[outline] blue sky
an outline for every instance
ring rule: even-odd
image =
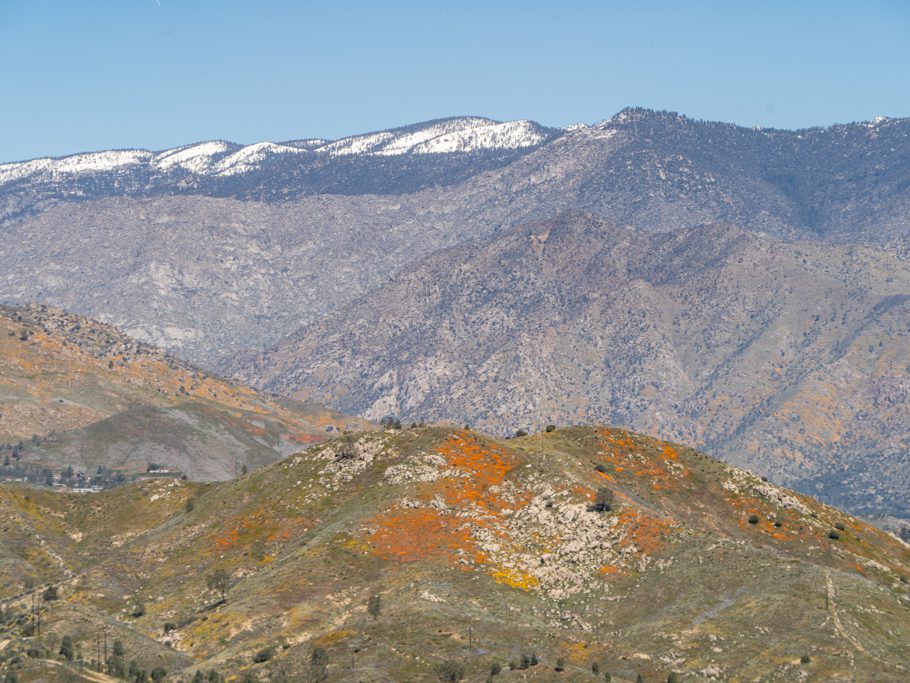
[[[905,0],[853,2],[520,2],[317,2],[169,0],[0,0],[0,161],[118,147],[164,148],[215,137],[241,142],[315,137],[331,138],[445,116],[473,113],[499,119],[529,118],[551,125],[598,121],[631,104],[678,111],[694,117],[765,126],[795,128],[910,113],[910,3]]]

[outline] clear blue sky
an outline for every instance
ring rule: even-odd
[[[675,110],[696,117],[755,125],[794,128],[887,116],[910,116],[910,2],[905,0],[850,2],[606,2],[431,2],[347,2],[188,0],[0,0],[0,161],[118,147],[164,148],[215,137],[240,142],[316,137],[330,138],[450,115],[477,114],[499,119],[529,118],[551,125],[598,121],[629,105]]]

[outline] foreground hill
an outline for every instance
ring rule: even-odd
[[[255,467],[271,462],[307,444],[332,436],[348,427],[363,428],[365,422],[315,407],[263,396],[249,388],[202,372],[126,335],[115,328],[53,308],[34,306],[26,308],[0,308],[0,443],[6,447],[0,455],[8,462],[15,446],[15,460],[59,467],[71,466],[91,474],[100,466],[140,472],[153,462],[201,479],[225,479],[238,475],[243,467]]]
[[[610,422],[698,445],[727,460],[866,516],[910,519],[910,466],[906,458],[910,430],[910,261],[903,251],[772,240],[724,224],[649,235],[589,215],[569,215],[529,224],[489,240],[436,253],[365,300],[340,309],[238,370],[252,384],[375,419],[392,413],[408,420],[450,417],[488,431],[540,428],[549,422]]]
[[[498,666],[494,681],[595,681],[610,673],[615,681],[664,681],[674,671],[685,680],[905,681],[910,667],[910,547],[843,513],[680,446],[615,429],[576,427],[505,441],[458,429],[437,427],[369,433],[320,445],[238,479],[218,484],[149,481],[87,497],[9,485],[0,486],[0,594],[8,604],[0,645],[7,668],[26,663],[21,680],[53,665],[47,661],[65,635],[91,660],[101,632],[125,645],[116,667],[133,658],[146,672],[158,666],[185,680],[199,670],[268,681],[429,680],[483,680]],[[33,632],[23,585],[55,585],[58,599],[40,601],[41,632]],[[210,591],[207,579],[222,573],[225,581]]]

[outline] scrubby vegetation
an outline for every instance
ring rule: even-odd
[[[0,486],[0,574],[28,576],[29,580],[1,584],[0,671],[26,671],[19,666],[88,666],[128,681],[178,678],[195,683],[252,676],[259,681],[424,680],[453,675],[479,681],[527,675],[549,677],[663,681],[697,674],[695,667],[715,667],[721,679],[756,678],[770,666],[785,680],[801,665],[814,676],[886,680],[905,663],[898,654],[870,657],[843,636],[829,646],[836,623],[866,648],[892,642],[895,654],[910,629],[906,587],[910,577],[910,554],[900,541],[822,505],[680,446],[609,428],[563,428],[528,439],[505,440],[452,427],[378,430],[320,445],[227,483],[202,485],[178,480],[148,480],[96,495],[76,496],[23,486]],[[873,609],[889,614],[889,635],[862,619]],[[665,634],[657,638],[649,624],[659,609]],[[835,547],[826,536],[840,522],[846,529]],[[787,636],[770,643],[764,630],[773,628]],[[670,651],[687,653],[671,665],[662,659]],[[57,588],[57,600],[44,600],[50,586]],[[834,653],[849,647],[853,660]],[[755,614],[756,600],[769,608]]]

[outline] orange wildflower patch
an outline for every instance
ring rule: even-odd
[[[626,533],[621,543],[628,545],[634,545],[644,554],[652,555],[662,547],[664,539],[670,534],[673,520],[659,518],[640,511],[632,507],[626,507],[621,510],[618,516],[619,523],[625,528]]]
[[[748,493],[725,494],[725,501],[733,508],[737,523],[740,529],[746,531],[755,530],[763,532],[770,538],[780,542],[787,542],[796,540],[801,538],[805,540],[810,532],[806,530],[800,532],[799,528],[801,524],[798,515],[786,509],[779,509],[770,501]],[[758,524],[751,524],[748,520],[751,515],[755,515],[760,518]],[[783,526],[777,527],[773,524],[775,519],[780,520]]]
[[[303,517],[299,517],[285,520],[270,533],[266,539],[269,543],[283,544],[298,536],[306,531],[311,521]]]
[[[234,527],[226,530],[215,540],[215,549],[221,551],[227,550],[234,546],[239,540],[240,536],[240,532],[238,528]]]
[[[249,541],[259,538],[263,538],[270,543],[282,544],[288,541],[301,530],[305,530],[307,522],[303,519],[282,520],[269,516],[264,508],[260,507],[245,515],[238,515],[228,520],[213,542],[213,546],[216,551],[223,552],[239,544],[244,537]]]
[[[477,549],[470,532],[469,522],[461,518],[446,516],[431,508],[395,508],[374,518],[376,530],[369,538],[369,543],[374,553],[385,559],[406,562],[431,559],[450,562],[467,557],[479,562],[485,558]]]
[[[572,487],[571,491],[578,496],[583,498],[589,501],[589,502],[593,502],[595,498],[595,491],[590,488],[578,485]]]
[[[602,566],[598,569],[599,573],[609,575],[615,575],[623,573],[621,568],[614,565],[608,565],[610,564]]]
[[[437,448],[437,452],[445,458],[449,466],[467,474],[467,477],[455,477],[442,480],[444,488],[443,493],[446,504],[455,507],[478,507],[495,514],[500,509],[517,507],[503,500],[492,492],[491,488],[502,484],[507,473],[513,469],[516,463],[516,457],[498,448],[489,446],[472,437],[453,435]]]
[[[689,476],[689,469],[679,464],[679,454],[675,447],[669,444],[664,444],[651,440],[646,440],[642,443],[636,443],[631,437],[618,435],[610,430],[600,430],[599,437],[601,450],[600,455],[603,464],[612,466],[613,471],[618,474],[628,471],[639,477],[651,479],[650,485],[653,490],[672,489],[677,484],[679,479]]]

